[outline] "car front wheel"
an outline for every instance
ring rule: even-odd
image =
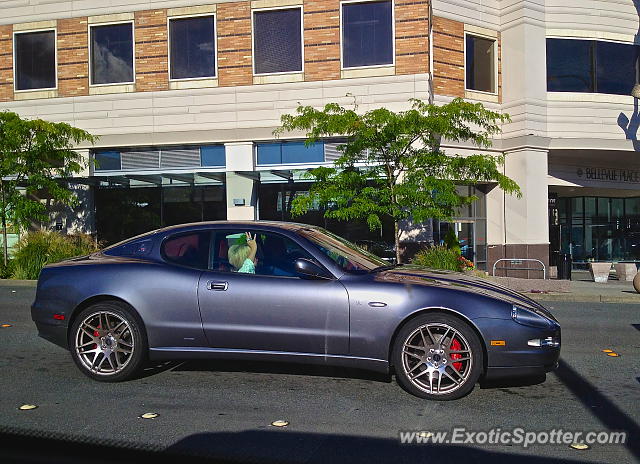
[[[82,372],[93,379],[108,382],[115,382],[130,379],[138,372],[146,358],[146,342],[142,329],[142,324],[132,310],[125,305],[115,301],[98,303],[83,310],[75,319],[72,325],[69,336],[69,346],[73,359]]]
[[[468,324],[456,317],[443,313],[422,314],[411,320],[403,326],[398,334],[393,350],[392,359],[398,383],[407,391],[419,397],[436,400],[448,400],[460,398],[470,392],[474,387],[483,370],[483,349],[478,337]]]

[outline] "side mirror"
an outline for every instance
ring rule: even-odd
[[[329,279],[331,278],[328,274],[324,269],[314,262],[308,259],[300,258],[295,261],[295,270],[304,277],[318,279]]]

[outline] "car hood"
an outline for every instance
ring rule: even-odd
[[[408,265],[376,273],[375,280],[380,281],[391,281],[409,284],[453,289],[482,295],[535,311],[555,320],[549,311],[537,302],[518,292],[498,284],[488,279],[450,271],[428,269],[421,267]]]

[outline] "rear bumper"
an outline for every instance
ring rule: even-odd
[[[67,326],[48,324],[38,321],[34,321],[36,326],[38,330],[38,335],[43,338],[63,348],[68,350],[67,330]]]

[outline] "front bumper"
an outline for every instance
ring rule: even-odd
[[[541,375],[552,370],[557,367],[561,348],[561,330],[559,324],[551,321],[548,328],[540,328],[525,326],[517,323],[510,319],[497,319],[481,318],[474,321],[484,337],[487,357],[485,378],[496,378],[525,377]],[[549,337],[558,342],[557,346],[531,346],[527,343],[531,340],[543,340]],[[494,345],[490,342],[500,340],[504,345]]]

